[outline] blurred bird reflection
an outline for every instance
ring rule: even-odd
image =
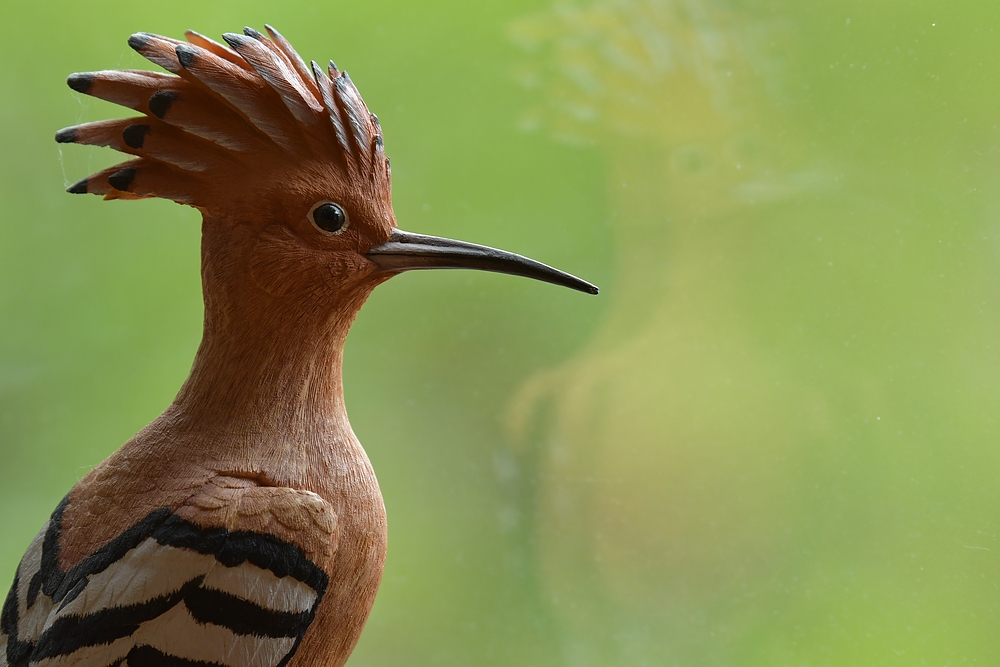
[[[885,389],[868,367],[835,350],[826,360],[839,370],[818,380],[815,360],[829,354],[828,341],[802,335],[816,317],[802,316],[820,296],[820,282],[791,298],[775,279],[798,263],[788,240],[840,216],[838,166],[809,135],[785,91],[782,71],[797,47],[794,25],[727,8],[733,3],[695,0],[602,0],[559,5],[513,23],[510,34],[529,56],[515,74],[541,101],[522,119],[522,127],[598,150],[603,156],[616,260],[614,280],[601,294],[612,301],[603,327],[575,359],[529,380],[509,407],[512,441],[537,453],[536,562],[565,663],[574,667],[617,665],[787,664],[858,654],[843,638],[843,625],[871,612],[870,603],[843,593],[860,584],[872,596],[887,563],[868,560],[881,527],[859,518],[871,488],[849,487],[849,504],[834,477],[856,471],[858,453],[850,441],[858,411],[885,414]],[[879,208],[860,187],[849,195],[864,208]],[[864,212],[838,225],[878,224]],[[849,293],[840,294],[831,309],[851,309]],[[898,606],[903,596],[881,602]]]

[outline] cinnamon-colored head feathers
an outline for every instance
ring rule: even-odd
[[[137,70],[113,70],[69,75],[68,84],[74,90],[137,110],[142,117],[86,123],[58,131],[56,141],[112,147],[137,158],[99,172],[70,186],[68,192],[103,194],[107,199],[161,197],[231,217],[271,193],[334,198],[350,205],[354,200],[387,227],[392,227],[389,165],[378,120],[371,114],[347,73],[339,71],[332,61],[326,72],[313,61],[310,68],[278,31],[267,25],[268,37],[251,28],[224,35],[227,46],[188,30],[187,42],[140,32],[128,38],[130,47],[171,74]]]
[[[86,123],[58,131],[56,141],[106,146],[137,157],[70,185],[68,192],[104,194],[105,199],[159,197],[198,207],[204,215],[203,251],[206,300],[249,284],[272,296],[298,294],[292,305],[299,313],[308,298],[349,300],[358,308],[374,285],[399,272],[417,269],[466,268],[521,275],[597,294],[595,285],[519,255],[459,241],[404,232],[397,228],[391,202],[391,174],[378,119],[370,113],[349,76],[331,63],[325,72],[313,61],[309,67],[279,33],[267,25],[268,37],[251,28],[223,35],[227,46],[189,30],[186,42],[145,33],[131,35],[128,45],[170,74],[135,70],[71,74],[67,82],[72,89],[142,112],[142,117]],[[246,304],[253,300],[243,293],[230,301]]]

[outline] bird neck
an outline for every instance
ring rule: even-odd
[[[234,433],[269,431],[276,433],[298,432],[322,427],[331,422],[346,421],[341,374],[344,341],[347,326],[316,330],[308,328],[254,329],[251,324],[234,320],[221,327],[208,326],[188,377],[175,402],[193,428]]]
[[[190,374],[170,409],[186,428],[202,432],[209,431],[238,436],[287,438],[290,433],[309,440],[309,434],[325,440],[324,434],[349,432],[342,383],[343,349],[349,328],[372,288],[364,285],[330,295],[316,295],[316,291],[278,296],[262,291],[250,274],[250,243],[233,243],[232,234],[243,233],[230,227],[225,239],[207,218],[203,227],[202,266],[205,313],[203,337]]]

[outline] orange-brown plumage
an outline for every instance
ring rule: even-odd
[[[391,203],[390,171],[379,124],[344,71],[305,63],[281,35],[268,26],[269,38],[251,29],[225,36],[228,47],[190,31],[185,42],[143,33],[130,37],[130,46],[171,73],[112,71],[70,75],[71,88],[137,110],[142,117],[82,124],[56,133],[58,141],[111,147],[135,157],[67,188],[116,198],[162,197],[193,206],[202,211],[202,272],[205,307],[204,335],[190,374],[170,408],[73,487],[24,557],[0,620],[0,666],[20,667],[40,662],[143,665],[178,658],[208,665],[343,665],[357,641],[379,586],[386,549],[385,511],[372,467],[351,429],[344,404],[341,369],[344,341],[358,311],[375,286],[402,270],[430,268],[475,268],[528,276],[596,293],[596,288],[569,275],[507,252],[397,230]]]
[[[348,75],[331,65],[328,75],[313,62],[312,72],[278,32],[268,28],[275,42],[248,28],[244,35],[226,34],[231,48],[189,31],[190,43],[145,33],[133,34],[128,43],[142,55],[174,75],[135,71],[72,74],[68,82],[74,89],[143,112],[144,118],[88,123],[60,131],[56,140],[109,146],[139,159],[114,166],[71,186],[70,191],[100,193],[109,198],[160,197],[227,214],[239,209],[249,192],[274,186],[293,187],[316,176],[325,184],[337,182],[383,206],[382,222],[391,227],[390,177],[378,120],[369,112]],[[135,170],[130,179],[109,177],[128,169]]]

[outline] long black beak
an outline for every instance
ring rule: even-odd
[[[572,275],[520,255],[485,246],[445,238],[415,234],[394,229],[390,240],[369,250],[366,256],[384,272],[399,272],[418,269],[473,269],[522,276],[567,287],[591,294],[598,294],[598,287]]]

